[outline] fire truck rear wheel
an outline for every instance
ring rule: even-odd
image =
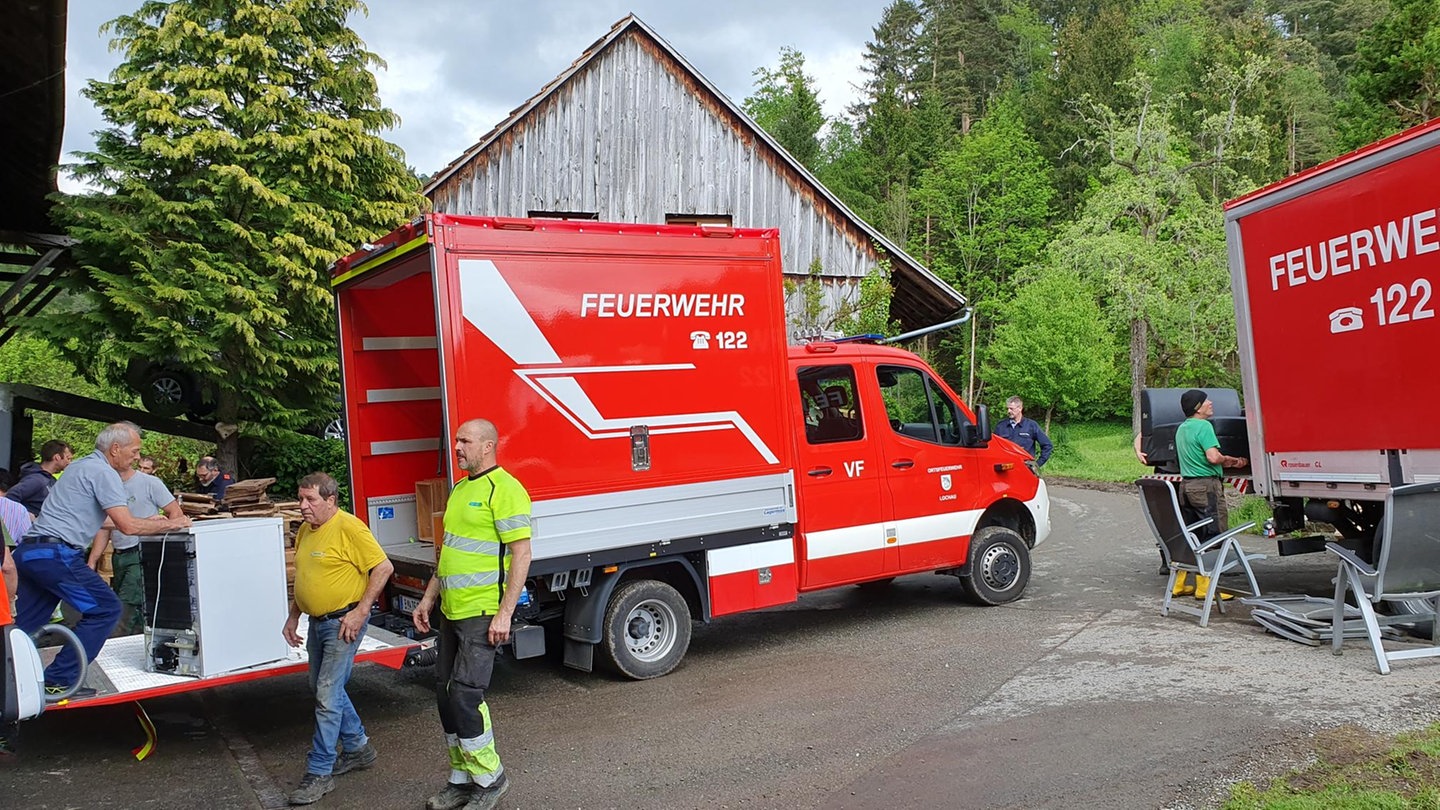
[[[988,526],[976,532],[971,541],[968,567],[960,577],[961,586],[970,600],[982,605],[999,605],[1018,599],[1026,588],[1031,571],[1031,562],[1025,540],[1016,532],[1004,526]]]
[[[621,584],[612,596],[606,610],[602,648],[611,666],[622,675],[637,680],[649,679],[666,675],[678,666],[688,649],[692,630],[689,606],[683,596],[668,584],[654,580],[637,580]]]

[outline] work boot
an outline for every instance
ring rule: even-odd
[[[297,789],[289,795],[288,800],[290,805],[307,805],[315,802],[334,789],[335,785],[333,776],[307,773],[303,777]]]
[[[477,786],[469,783],[461,784],[447,783],[446,787],[439,793],[430,797],[426,803],[427,810],[456,810],[466,805],[477,791]]]
[[[90,687],[82,686],[77,689],[65,700],[79,700],[93,697],[97,695],[97,690]],[[51,697],[62,694],[70,688],[67,685],[46,683],[44,688],[47,695]]]
[[[1172,596],[1181,596],[1196,594],[1196,586],[1187,586],[1186,582],[1189,572],[1182,571],[1178,575],[1175,581],[1172,591]]]
[[[1194,597],[1198,600],[1204,600],[1210,587],[1210,578],[1197,574],[1195,578]],[[1233,594],[1226,593],[1217,589],[1215,596],[1216,601],[1227,601],[1234,598]]]
[[[337,776],[354,770],[367,769],[373,766],[379,756],[373,745],[368,742],[356,751],[344,751],[338,757],[332,770],[332,776]]]
[[[492,810],[498,806],[500,799],[508,789],[508,777],[503,771],[499,779],[493,784],[487,787],[480,788],[473,793],[468,803],[464,806],[464,810]]]

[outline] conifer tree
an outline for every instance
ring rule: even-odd
[[[62,200],[58,216],[80,243],[72,306],[44,315],[38,328],[80,356],[103,335],[114,354],[98,373],[118,380],[125,359],[146,358],[180,366],[206,382],[217,421],[249,433],[302,426],[334,412],[338,363],[327,264],[417,214],[423,200],[399,150],[378,135],[398,122],[381,104],[370,67],[380,62],[346,24],[357,0],[148,0],[137,11],[106,24],[125,60],[105,81],[93,81],[81,92],[94,102],[106,122],[93,151],[81,153],[72,173],[93,191]],[[234,435],[220,448],[233,464]]]

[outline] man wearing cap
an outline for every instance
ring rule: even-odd
[[[1175,442],[1182,480],[1180,490],[1181,501],[1203,515],[1214,518],[1213,529],[1217,532],[1224,532],[1228,526],[1228,514],[1223,493],[1223,469],[1228,468],[1240,468],[1247,465],[1247,459],[1222,454],[1214,428],[1209,420],[1214,414],[1214,405],[1203,390],[1191,389],[1181,395],[1181,409],[1187,418],[1176,430]],[[1176,582],[1176,593],[1190,593],[1190,589],[1185,587],[1183,577]],[[1194,592],[1198,599],[1207,583],[1197,582]]]

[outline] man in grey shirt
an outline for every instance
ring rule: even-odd
[[[48,621],[62,598],[83,614],[74,629],[90,662],[94,660],[121,616],[121,603],[110,588],[87,564],[85,548],[108,516],[118,530],[136,536],[156,535],[186,528],[191,524],[187,517],[138,519],[131,514],[119,471],[130,469],[140,456],[140,429],[132,423],[122,422],[109,425],[96,437],[94,453],[73,462],[45,500],[38,518],[13,552],[19,580],[19,598],[16,625],[32,634]],[[67,645],[45,671],[46,689],[57,694],[79,685],[80,663],[73,647]],[[81,686],[72,697],[93,697],[94,690]]]
[[[121,636],[144,632],[143,606],[145,594],[143,572],[140,560],[140,540],[138,536],[122,533],[109,518],[95,536],[91,549],[88,564],[92,570],[96,570],[106,548],[113,545],[111,588],[119,598],[122,606],[120,622],[113,634]],[[152,475],[131,468],[119,472],[128,498],[128,508],[135,518],[150,518],[162,513],[169,519],[183,516],[182,506],[161,480]]]

